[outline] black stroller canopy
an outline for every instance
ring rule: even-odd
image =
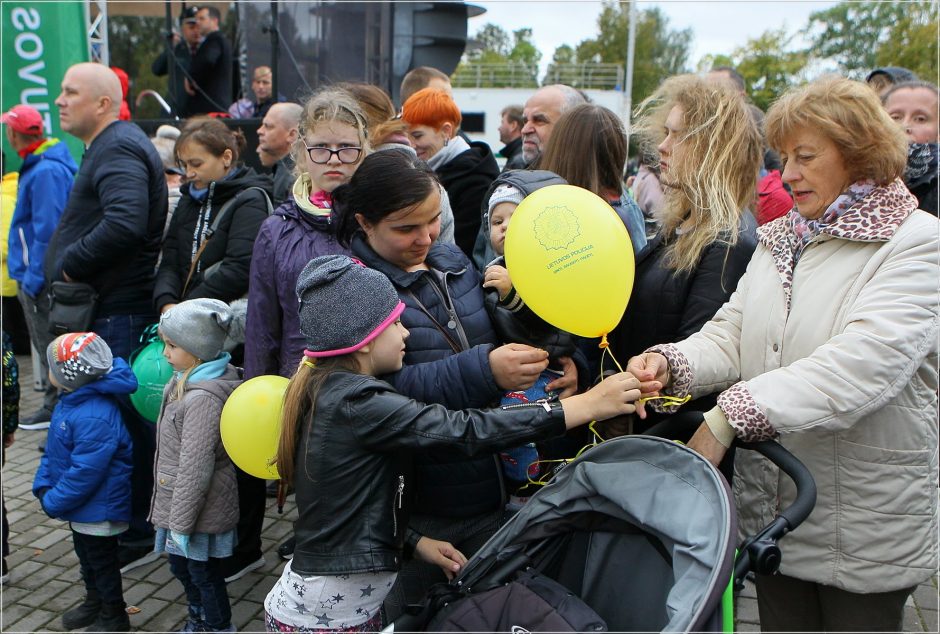
[[[486,578],[509,560],[524,561],[566,586],[599,614],[612,631],[689,631],[713,628],[721,597],[731,578],[736,532],[733,508],[728,487],[721,475],[698,454],[672,441],[646,436],[631,436],[604,442],[564,468],[554,481],[536,494],[470,561],[459,578],[472,593],[501,580]]]

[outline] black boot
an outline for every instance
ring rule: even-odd
[[[89,632],[130,632],[130,625],[129,618],[125,610],[126,606],[123,601],[118,603],[108,603],[102,604],[101,610],[96,620],[84,631]]]
[[[101,612],[102,604],[96,591],[92,591],[87,594],[81,604],[65,612],[62,616],[62,624],[64,629],[69,631],[74,630],[88,626],[95,622]]]

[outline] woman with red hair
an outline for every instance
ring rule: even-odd
[[[468,143],[458,132],[461,121],[461,113],[454,100],[444,91],[427,87],[415,93],[404,103],[402,118],[408,125],[410,138],[419,158],[427,162],[437,175],[449,196],[455,219],[455,242],[471,259],[474,245],[482,220],[481,209],[484,195],[492,182],[499,174],[499,168],[488,144],[476,141]]]

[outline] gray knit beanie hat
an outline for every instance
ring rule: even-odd
[[[222,351],[232,319],[232,313],[227,303],[216,299],[200,298],[181,302],[160,316],[159,331],[176,345],[202,361],[210,361],[216,359]]]
[[[358,261],[344,255],[316,257],[305,266],[298,279],[296,290],[300,306],[300,330],[306,341],[305,355],[311,357],[328,357],[351,353],[365,346],[399,318],[405,307],[389,279],[380,272],[366,267]]]
[[[506,202],[511,202],[517,205],[524,201],[525,195],[520,189],[513,185],[509,184],[500,184],[493,192],[488,201],[488,207],[483,219],[484,229],[487,236],[490,230],[490,219],[494,209],[498,204]]]
[[[59,336],[48,345],[46,352],[49,369],[56,383],[68,391],[74,391],[108,373],[112,366],[113,359],[111,350],[105,341],[94,332],[83,332],[81,333],[69,333]]]

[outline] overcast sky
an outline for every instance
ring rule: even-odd
[[[668,17],[670,27],[674,29],[692,28],[693,40],[689,62],[691,71],[705,54],[731,53],[734,49],[767,30],[784,27],[792,34],[807,24],[810,13],[836,4],[836,2],[815,1],[747,0],[743,1],[721,0],[669,0],[665,1],[639,1],[638,10],[654,6],[659,6]],[[532,27],[534,42],[543,55],[542,63],[543,71],[556,47],[565,44],[575,46],[584,39],[593,37],[598,33],[597,19],[602,7],[601,2],[590,0],[467,0],[488,9],[486,13],[469,21],[469,31],[472,35],[488,22],[497,24],[509,32],[522,27]],[[796,44],[803,45],[802,41],[797,39]]]

